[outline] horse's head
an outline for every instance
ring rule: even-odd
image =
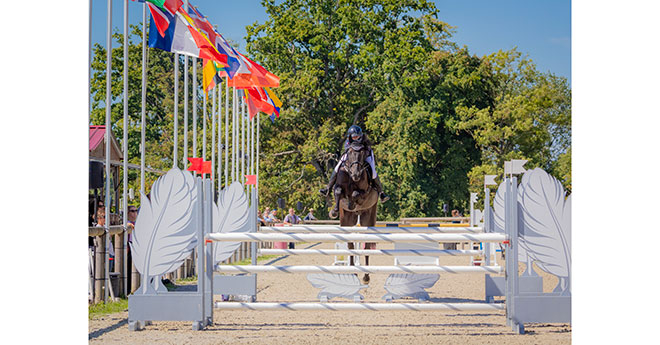
[[[346,169],[351,178],[355,182],[359,182],[366,168],[367,164],[365,160],[367,156],[367,151],[361,146],[355,146],[357,147],[350,146],[347,153],[346,165]]]

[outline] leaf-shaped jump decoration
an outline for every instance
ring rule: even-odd
[[[549,273],[558,276],[560,280],[558,288],[562,293],[569,293],[571,256],[571,204],[570,197],[566,200],[563,187],[560,182],[539,168],[525,172],[524,180],[526,183],[522,189],[521,199],[522,209],[522,217],[524,224],[526,246],[540,268]]]
[[[213,228],[214,232],[230,233],[231,232],[248,232],[251,230],[248,213],[249,209],[248,200],[245,194],[243,187],[240,182],[234,182],[229,187],[224,189],[218,199],[218,205],[214,207]],[[229,258],[234,252],[240,246],[241,242],[214,242],[214,263],[217,264]]]
[[[401,298],[406,296],[423,299],[428,299],[428,293],[424,290],[431,287],[439,280],[439,274],[390,274],[387,279],[384,286],[385,290],[389,292],[382,299],[392,299]]]
[[[198,194],[194,183],[194,179],[190,173],[173,168],[165,175],[160,177],[153,185],[151,191],[151,201],[141,192],[141,207],[136,221],[131,248],[134,263],[137,270],[143,275],[141,293],[155,293],[155,290],[150,282],[154,276],[157,282],[159,276],[170,272],[179,267],[190,254],[196,243],[196,224],[194,216]]]
[[[340,274],[318,273],[308,274],[307,278],[313,287],[322,289],[318,296],[320,300],[324,295],[329,299],[337,296],[351,299],[352,298],[357,295],[359,296],[358,292],[360,289],[368,287],[368,285],[361,285],[357,275],[353,274]]]
[[[494,231],[498,233],[505,233],[505,203],[504,196],[506,189],[506,184],[503,180],[498,187],[495,197],[493,201],[493,219]]]
[[[505,233],[505,220],[506,216],[505,209],[505,202],[506,182],[502,181],[498,187],[493,203],[494,209],[494,215],[493,220],[495,232]],[[524,233],[521,233],[518,239],[519,246],[518,247],[518,261],[528,262],[528,267],[531,267],[529,258],[524,241]],[[518,202],[520,199],[520,193],[519,191]],[[529,269],[526,274],[530,274]]]

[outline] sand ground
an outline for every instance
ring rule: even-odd
[[[571,326],[567,324],[527,324],[525,335],[518,335],[505,325],[505,311],[497,312],[328,312],[254,311],[240,310],[214,312],[214,324],[201,331],[192,331],[190,322],[173,322],[155,321],[142,331],[130,332],[127,323],[128,311],[89,320],[89,343],[120,344],[228,344],[394,344],[571,344]],[[308,282],[305,274],[287,274],[265,273],[258,276],[258,302],[318,302],[317,295],[319,291]],[[480,274],[440,274],[439,281],[428,291],[432,302],[460,303],[464,302],[476,303],[484,301],[484,276]],[[360,290],[365,302],[383,302],[382,297],[387,292],[383,287],[388,274],[372,274],[369,288]],[[333,257],[324,256],[288,256],[278,261],[275,265],[331,265]],[[469,265],[469,257],[441,257],[441,265]],[[557,278],[536,269],[544,278],[544,292],[550,292],[557,283]],[[372,265],[393,265],[393,258],[388,256],[374,256],[370,258]],[[332,248],[332,243],[317,244],[298,244],[297,247]],[[392,244],[379,244],[380,249],[392,249]],[[333,302],[351,302],[336,297]]]

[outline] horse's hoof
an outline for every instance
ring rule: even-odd
[[[353,202],[349,202],[347,206],[348,210],[353,211],[355,208],[355,204]]]
[[[329,216],[332,219],[336,219],[338,217],[337,210],[334,209],[330,211]]]
[[[369,274],[366,274],[364,275],[362,280],[365,284],[370,282],[370,279]]]
[[[360,192],[358,191],[353,191],[352,196],[353,198],[357,198],[360,194]]]

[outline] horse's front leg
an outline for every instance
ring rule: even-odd
[[[335,207],[331,210],[330,215],[329,213],[330,218],[335,219],[338,217],[338,210],[340,206],[340,202],[343,191],[341,187],[338,184],[334,189],[335,203]]]

